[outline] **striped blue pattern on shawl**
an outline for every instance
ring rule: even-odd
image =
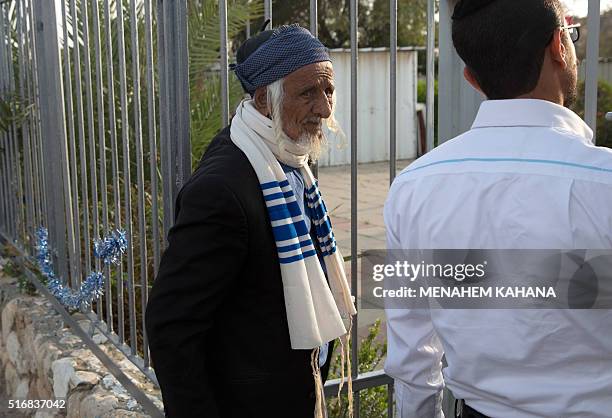
[[[280,182],[274,181],[260,184],[267,207],[277,248],[280,264],[287,264],[310,257],[316,256],[316,252],[296,198],[288,181],[284,180]],[[336,251],[336,246],[327,212],[316,183],[311,188],[305,189],[306,202],[311,211],[311,220],[315,226],[316,234],[323,257]]]
[[[305,190],[306,198],[306,203],[310,210],[311,220],[315,227],[317,237],[322,254],[324,256],[330,255],[336,252],[336,243],[332,229],[331,222],[328,216],[327,209],[318,186],[318,180],[313,185]]]

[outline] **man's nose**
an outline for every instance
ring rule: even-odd
[[[332,108],[332,104],[326,94],[322,94],[318,96],[314,105],[313,112],[316,116],[325,119],[329,118],[331,116]]]

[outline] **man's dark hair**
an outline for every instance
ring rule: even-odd
[[[564,25],[564,10],[559,0],[461,0],[456,5],[452,25],[452,33],[453,43],[459,55],[471,71],[488,99],[511,99],[530,92],[537,86],[543,64],[546,46],[550,43],[554,30]]]

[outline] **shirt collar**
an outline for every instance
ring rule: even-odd
[[[284,172],[287,173],[295,171],[299,172],[299,168],[290,166],[286,164],[279,160],[277,160],[279,163]]]
[[[593,133],[586,123],[574,112],[562,106],[545,100],[531,99],[510,99],[506,100],[487,100],[482,103],[471,129],[490,127],[548,127],[570,132],[582,138],[588,143],[592,143]]]

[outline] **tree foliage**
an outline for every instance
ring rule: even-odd
[[[426,44],[427,28],[427,0],[398,0],[398,8],[397,12],[398,22],[397,29],[399,46],[423,46]],[[368,46],[377,47],[389,46],[390,42],[390,9],[388,0],[374,0],[369,16],[366,29]]]
[[[328,48],[346,48],[350,46],[350,0],[318,0],[318,12],[319,38]],[[379,47],[388,46],[390,37],[390,9],[388,0],[359,0],[358,13],[359,27],[358,34],[360,47]],[[426,20],[427,0],[398,0],[398,46],[425,46],[426,30]],[[296,23],[308,28],[310,24],[309,9],[309,0],[296,0],[291,2],[281,1],[275,1],[273,7],[273,25]]]
[[[600,79],[598,86],[597,95],[597,109],[598,109],[596,121],[597,127],[595,141],[596,139],[596,145],[612,148],[612,121],[605,120],[605,113],[608,111],[612,111],[612,85]],[[584,118],[585,101],[585,85],[583,81],[579,85],[578,98],[572,110],[574,110],[580,117]]]
[[[195,165],[216,133],[221,129],[221,80],[219,74],[220,54],[219,50],[220,40],[218,1],[209,1],[201,2],[194,0],[189,0],[188,4],[190,104],[191,114],[191,130],[192,160]],[[245,0],[233,0],[228,2],[228,34],[230,57],[231,63],[238,45],[244,38],[247,21],[256,19],[263,15],[263,2],[249,2]],[[229,81],[230,111],[232,111],[243,96],[243,92],[239,82],[230,72]]]

